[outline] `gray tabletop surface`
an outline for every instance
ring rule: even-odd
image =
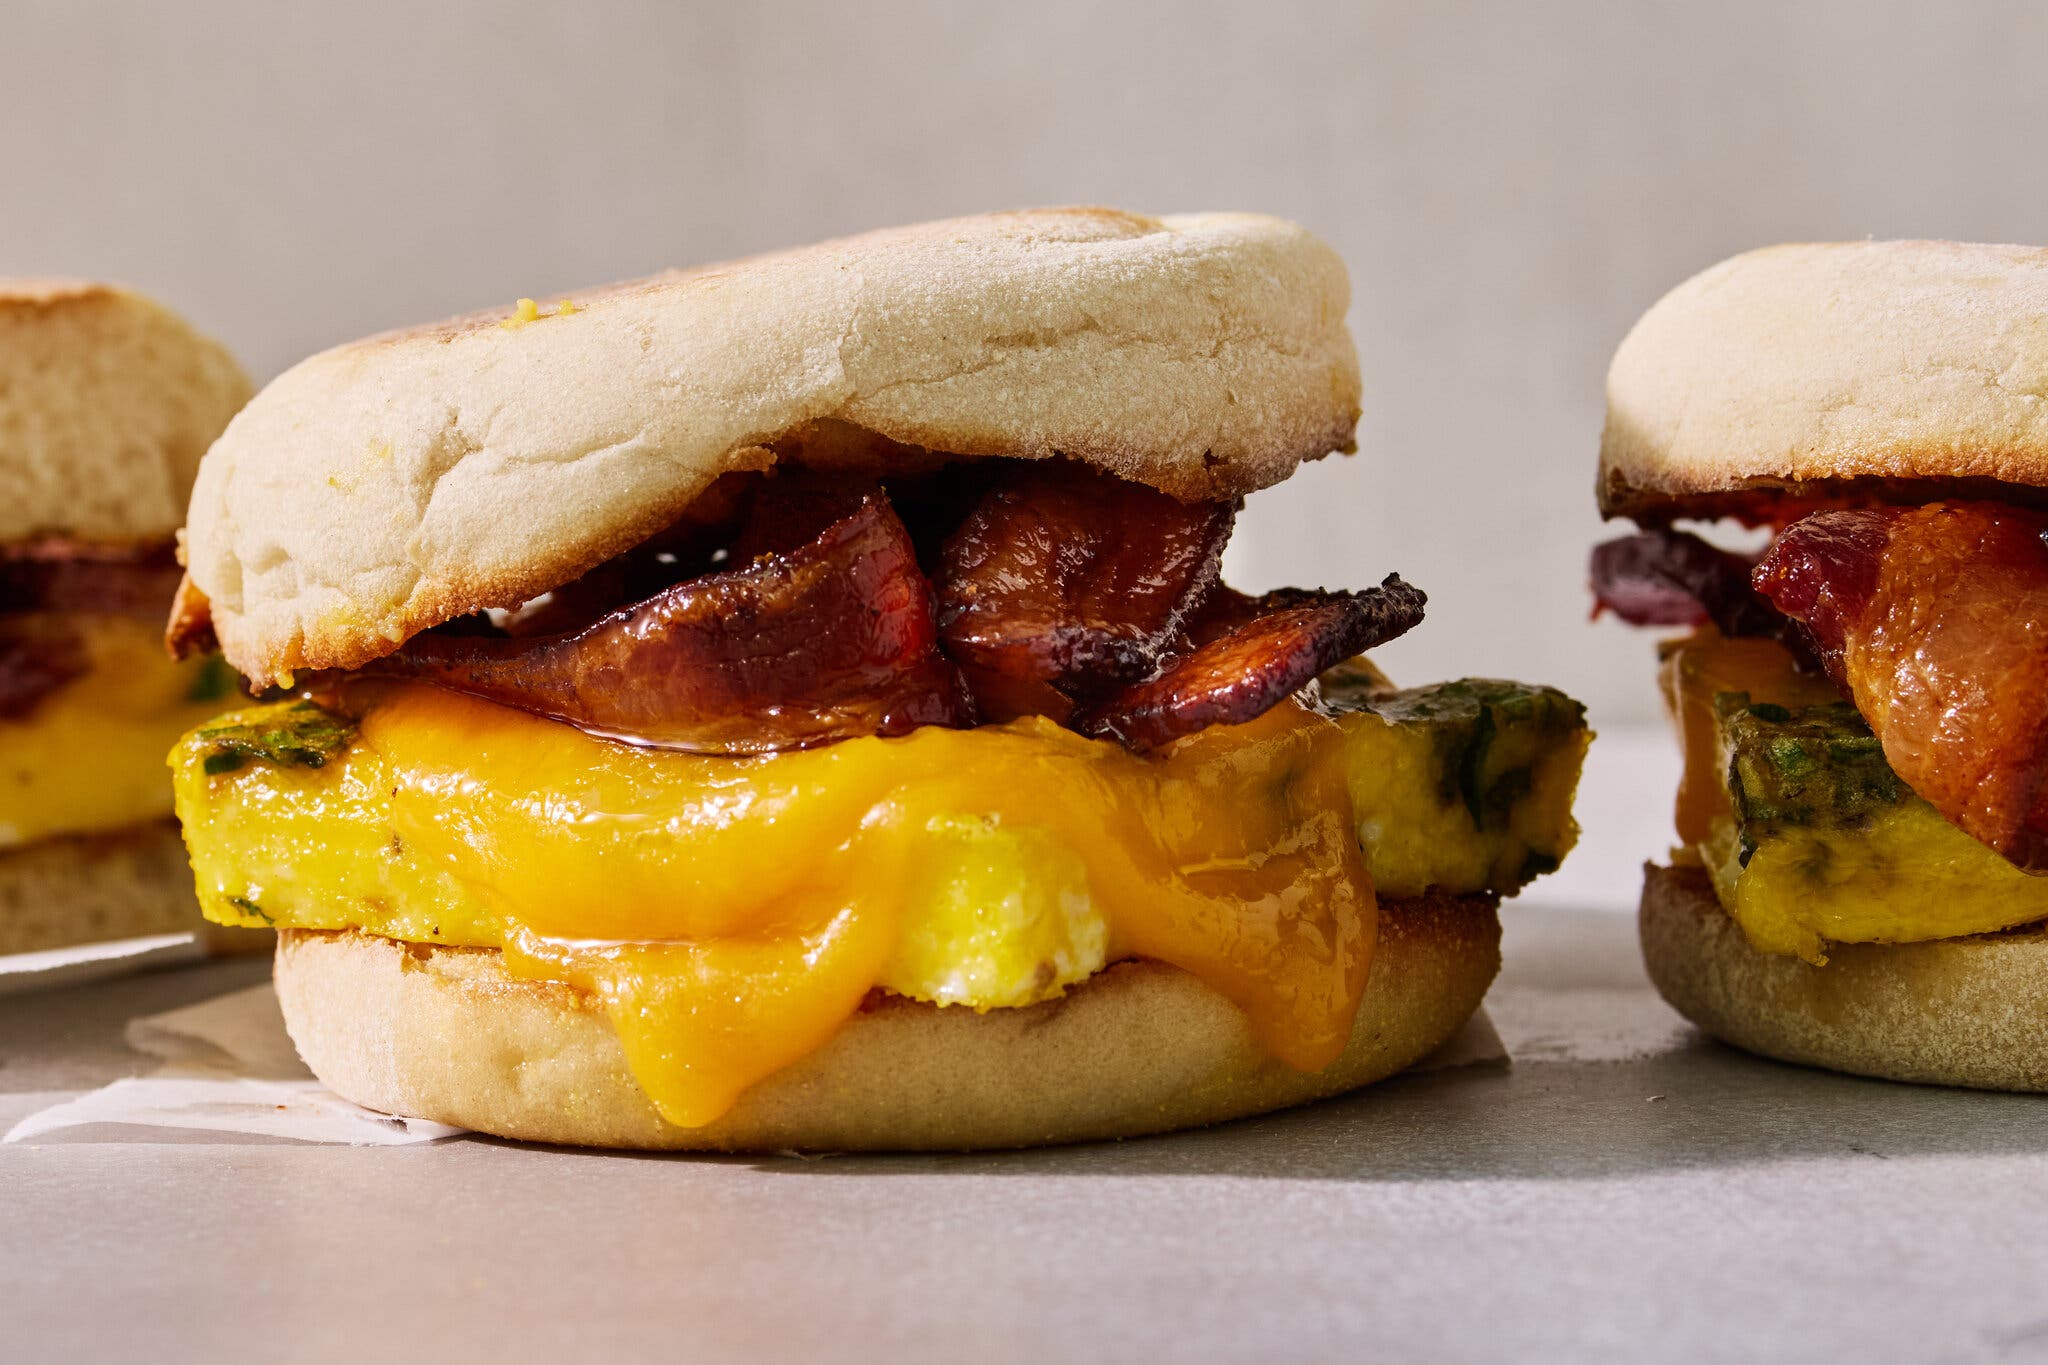
[[[1509,913],[1508,967],[1488,1006],[1513,1060],[1401,1078],[1360,1095],[1291,1113],[1168,1138],[1008,1155],[719,1159],[590,1154],[467,1138],[395,1149],[317,1146],[201,1135],[142,1145],[91,1140],[0,1148],[0,1359],[161,1361],[399,1359],[1061,1360],[1066,1359],[2048,1359],[2048,1111],[2039,1099],[1883,1084],[1770,1064],[1698,1039],[1648,991],[1626,916],[1535,905]],[[261,963],[212,965],[0,1000],[0,1128],[70,1092],[148,1069],[121,1041],[124,1021],[259,980]]]

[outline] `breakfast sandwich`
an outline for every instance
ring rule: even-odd
[[[1577,834],[1568,809],[1588,735],[1579,706],[1554,690],[1486,679],[1400,690],[1358,656],[1421,622],[1424,595],[1393,574],[1360,591],[1234,592],[1218,569],[1244,496],[1351,442],[1360,396],[1343,266],[1293,224],[1239,213],[1155,218],[1076,208],[937,222],[602,288],[372,338],[308,359],[263,390],[206,457],[190,507],[186,588],[170,637],[186,653],[217,648],[267,699],[190,731],[172,755],[181,818],[207,915],[279,928],[276,983],[292,1038],[323,1082],[364,1105],[524,1140],[652,1149],[966,1149],[1133,1135],[1222,1120],[1341,1092],[1402,1070],[1458,1031],[1498,967],[1497,901],[1560,860]]]
[[[250,382],[228,353],[160,305],[116,286],[81,281],[0,279],[0,953],[28,952],[109,939],[203,928],[175,822],[163,753],[186,729],[232,704],[234,674],[216,659],[172,663],[161,647],[162,621],[180,581],[174,542],[200,456],[250,394]]]
[[[1662,687],[1684,749],[1673,866],[1648,868],[1640,918],[1647,967],[1666,999],[1708,1033],[1767,1056],[1874,1076],[1998,1089],[2048,1089],[2048,528],[2048,251],[2018,246],[1873,241],[1774,247],[1733,258],[1678,286],[1636,324],[1611,364],[1599,491],[1603,513],[1632,518],[1643,530],[1597,548],[1591,570],[1598,605],[1634,623],[1691,629],[1662,647]],[[1760,554],[1735,553],[1679,526],[1685,521],[1740,523],[1768,538]]]

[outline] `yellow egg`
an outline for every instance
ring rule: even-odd
[[[1731,770],[1781,762],[1771,723],[1740,721],[1754,703],[1785,708],[1788,719],[1801,716],[1835,695],[1824,681],[1798,671],[1784,649],[1762,640],[1723,640],[1709,632],[1667,649],[1666,676],[1707,681],[1666,689],[1686,738],[1687,795],[1681,802],[1681,828],[1697,835],[1690,850],[1713,876],[1718,898],[1758,950],[1823,963],[1830,943],[1904,943],[1992,932],[2048,918],[2048,878],[2032,877],[1951,824],[1890,774],[1885,795],[1847,810],[1771,819],[1738,812],[1731,788]]]
[[[179,809],[206,914],[224,923],[358,931],[409,941],[501,949],[513,975],[573,983],[606,1003],[641,1084],[672,1122],[707,1123],[750,1083],[817,1046],[875,989],[943,1005],[993,1009],[1044,1001],[1122,957],[1152,957],[1190,970],[1237,1003],[1273,1054],[1307,1070],[1328,1064],[1347,1038],[1369,959],[1366,863],[1386,860],[1389,895],[1510,889],[1570,842],[1569,795],[1586,735],[1576,716],[1539,734],[1502,710],[1483,763],[1470,744],[1446,742],[1494,712],[1462,703],[1415,716],[1353,714],[1332,719],[1290,702],[1243,726],[1214,727],[1148,756],[1032,718],[967,731],[936,728],[745,760],[640,749],[430,686],[378,690],[349,720],[304,702],[250,708],[192,732],[172,754]],[[1443,762],[1470,757],[1492,803],[1475,811]],[[1380,835],[1361,852],[1347,794],[1356,786]],[[1417,839],[1395,831],[1409,819],[1424,823]]]
[[[72,615],[40,618],[44,628],[80,635],[87,651],[88,672],[42,699],[27,715],[0,721],[0,848],[58,835],[87,833],[169,818],[172,812],[172,789],[161,768],[161,753],[179,734],[234,702],[234,674],[217,658],[176,663],[165,655],[160,624],[128,617]],[[35,619],[19,615],[16,628],[35,627]]]

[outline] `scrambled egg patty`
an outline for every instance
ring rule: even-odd
[[[393,828],[385,759],[352,743],[351,727],[304,702],[247,708],[187,735],[171,758],[206,913],[222,923],[357,928],[401,940],[490,945],[498,938],[491,907],[462,869],[416,857]],[[1589,737],[1577,704],[1548,689],[1469,681],[1383,695],[1370,700],[1340,700],[1343,765],[1363,854],[1379,895],[1510,893],[1561,858],[1577,836],[1569,804]],[[1000,823],[965,805],[929,821],[910,875],[916,912],[906,920],[879,977],[883,987],[911,998],[986,1008],[1034,1003],[1102,969],[1111,950],[1109,929],[1076,852],[1042,830]],[[734,761],[661,754],[672,771],[736,772]],[[734,796],[707,783],[702,795],[705,819]],[[643,842],[661,839],[658,827],[633,832]],[[992,781],[1029,781],[1020,773],[992,774]],[[574,742],[601,751],[605,743],[575,735]]]
[[[1864,720],[1821,679],[1797,671],[1788,653],[1766,640],[1726,640],[1706,631],[1668,651],[1665,677],[1685,742],[1687,771],[1678,820],[1689,851],[1712,875],[1719,900],[1758,950],[1824,963],[1828,943],[1905,943],[1993,932],[2048,918],[2048,879],[2027,874],[1950,823],[1895,776]]]
[[[38,702],[26,715],[0,721],[0,849],[61,835],[84,834],[170,818],[173,790],[162,769],[162,753],[186,730],[221,711],[235,694],[233,674],[218,658],[175,663],[164,654],[161,626],[130,617],[73,615],[55,624],[84,643],[89,669]]]

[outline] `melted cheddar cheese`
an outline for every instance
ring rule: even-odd
[[[1685,765],[1676,818],[1684,856],[1706,866],[1723,906],[1758,950],[1823,963],[1829,942],[1901,943],[1987,933],[2048,918],[2048,878],[2028,875],[1957,828],[1902,785],[1899,800],[1873,803],[1850,818],[1760,822],[1740,817],[1731,786],[1731,750],[1716,698],[1742,692],[1753,702],[1797,709],[1840,699],[1825,677],[1800,673],[1784,648],[1763,639],[1725,639],[1708,629],[1666,648],[1663,676],[1666,697],[1680,734]]]
[[[160,626],[132,618],[72,615],[52,625],[83,637],[90,670],[40,700],[25,716],[0,720],[0,849],[55,836],[90,833],[171,817],[173,792],[162,771],[161,754],[185,730],[220,711],[234,691],[232,674],[216,660],[175,663],[165,656]]]
[[[1303,1070],[1326,1066],[1344,1047],[1365,981],[1374,935],[1373,887],[1358,845],[1350,789],[1365,754],[1390,753],[1388,725],[1283,705],[1248,725],[1209,729],[1154,755],[1138,755],[1033,718],[967,731],[932,728],[761,758],[733,759],[631,748],[513,710],[420,684],[356,693],[351,730],[294,737],[307,703],[254,707],[190,734],[171,755],[181,815],[206,914],[223,923],[359,930],[403,940],[500,948],[513,975],[572,983],[604,1001],[638,1080],[669,1121],[694,1126],[716,1119],[747,1086],[820,1046],[873,989],[985,1010],[1045,1000],[1122,957],[1147,957],[1184,967],[1241,1007],[1272,1054]],[[1446,800],[1438,774],[1375,789],[1373,819],[1389,828]],[[1453,848],[1398,856],[1407,879],[1447,869],[1466,880],[1443,890],[1479,891],[1493,856]]]

